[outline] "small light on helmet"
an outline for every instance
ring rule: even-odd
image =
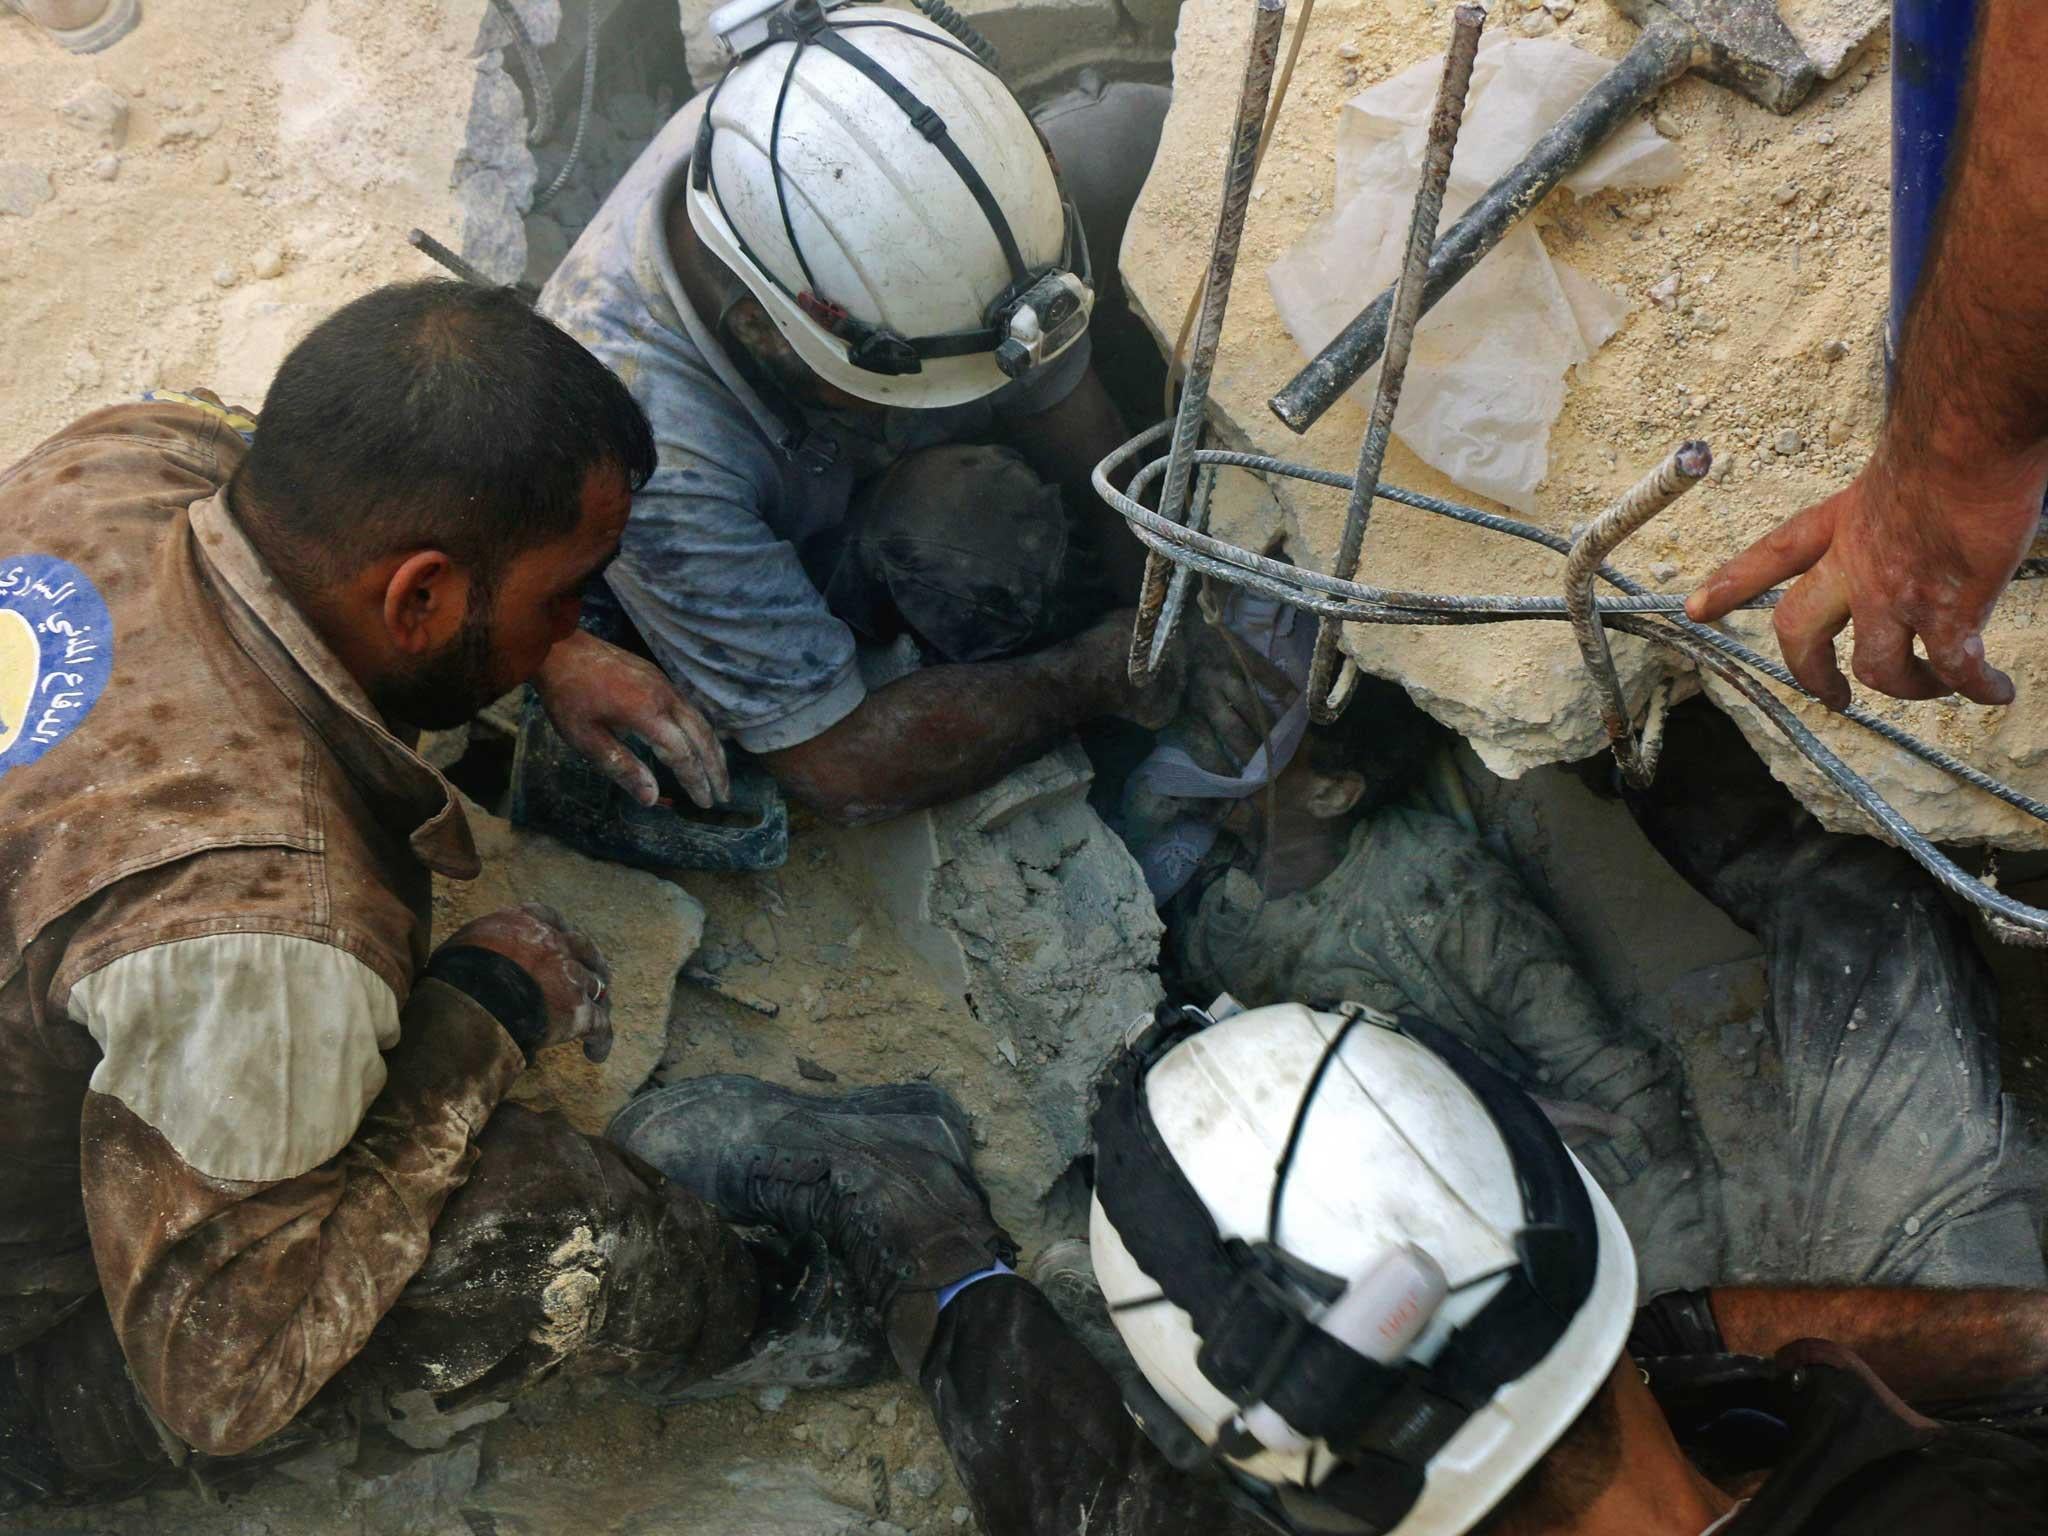
[[[1071,272],[1054,271],[1040,277],[997,316],[997,325],[1003,336],[995,351],[996,364],[1006,376],[1015,379],[1065,350],[1087,327],[1092,295],[1082,280]]]

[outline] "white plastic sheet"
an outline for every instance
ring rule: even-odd
[[[1549,432],[1563,406],[1566,370],[1587,358],[1619,328],[1629,306],[1611,292],[1554,261],[1526,219],[1420,322],[1394,431],[1418,456],[1473,492],[1526,512],[1547,470]],[[1428,120],[1442,69],[1441,56],[1419,63],[1347,102],[1338,128],[1335,208],[1272,265],[1267,276],[1280,316],[1307,356],[1319,350],[1398,274]],[[1509,39],[1496,34],[1482,40],[1448,187],[1441,233],[1612,67],[1610,62],[1560,41]],[[1666,184],[1683,168],[1677,148],[1640,120],[1615,133],[1564,185],[1576,194]],[[1369,402],[1377,368],[1354,388]]]

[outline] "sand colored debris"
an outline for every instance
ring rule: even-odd
[[[1716,476],[1625,547],[1620,564],[1656,589],[1679,593],[1785,516],[1847,484],[1871,449],[1881,410],[1879,336],[1886,302],[1890,63],[1882,38],[1859,53],[1796,114],[1780,119],[1723,88],[1689,78],[1666,90],[1649,114],[1685,160],[1669,187],[1546,201],[1533,224],[1554,256],[1634,306],[1620,333],[1572,373],[1531,518],[1560,533],[1590,518],[1685,437],[1705,437],[1717,450]],[[1354,465],[1366,407],[1350,395],[1304,438],[1283,428],[1263,403],[1304,361],[1275,311],[1264,275],[1333,206],[1336,133],[1346,100],[1446,45],[1450,9],[1416,0],[1321,0],[1254,197],[1211,407],[1225,440],[1348,474]],[[1399,678],[1424,707],[1468,738],[1491,769],[1511,775],[1604,747],[1594,700],[1563,624],[1525,623],[1453,630],[1353,627],[1345,643],[1372,673]],[[1229,0],[1190,0],[1180,14],[1173,106],[1161,151],[1121,252],[1134,303],[1170,340],[1205,265],[1250,12]],[[1364,575],[1384,585],[1448,592],[1556,592],[1561,561],[1546,551],[1381,502],[1365,545]],[[2048,847],[2048,829],[1809,707],[1801,713],[1915,822],[1938,838]],[[2048,717],[2038,710],[1864,700],[1882,715],[2037,795],[2048,791]],[[2048,655],[2041,638],[2048,593],[2023,583],[2004,598],[1986,641],[2028,700],[2048,689]],[[1617,59],[1637,32],[1602,3],[1551,10],[1498,6],[1490,25],[1523,36],[1551,34]],[[1340,493],[1281,482],[1294,557],[1326,565],[1342,525]],[[1745,717],[1745,731],[1782,777],[1836,826],[1866,831],[1860,815],[1825,794],[1776,733]],[[1623,636],[1614,647],[1632,700],[1676,663]],[[1395,443],[1386,478],[1451,499],[1474,500]],[[1737,627],[1774,654],[1767,620],[1747,617]]]

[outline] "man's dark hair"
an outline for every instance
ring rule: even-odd
[[[1354,770],[1364,776],[1367,786],[1354,813],[1361,815],[1399,793],[1419,774],[1431,755],[1450,735],[1414,703],[1400,684],[1360,674],[1345,712],[1329,725],[1311,725],[1304,735],[1300,753],[1307,767],[1326,776]]]
[[[231,482],[230,501],[264,554],[300,594],[325,590],[371,561],[404,549],[435,547],[491,580],[513,556],[577,528],[584,485],[593,468],[615,465],[632,491],[641,489],[656,468],[656,448],[648,419],[625,386],[591,353],[509,290],[430,280],[384,287],[337,310],[289,353],[265,397],[252,449]]]

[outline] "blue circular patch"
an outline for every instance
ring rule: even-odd
[[[84,573],[66,561],[37,554],[0,558],[0,775],[39,759],[81,724],[107,688],[113,665],[114,627],[104,600]]]

